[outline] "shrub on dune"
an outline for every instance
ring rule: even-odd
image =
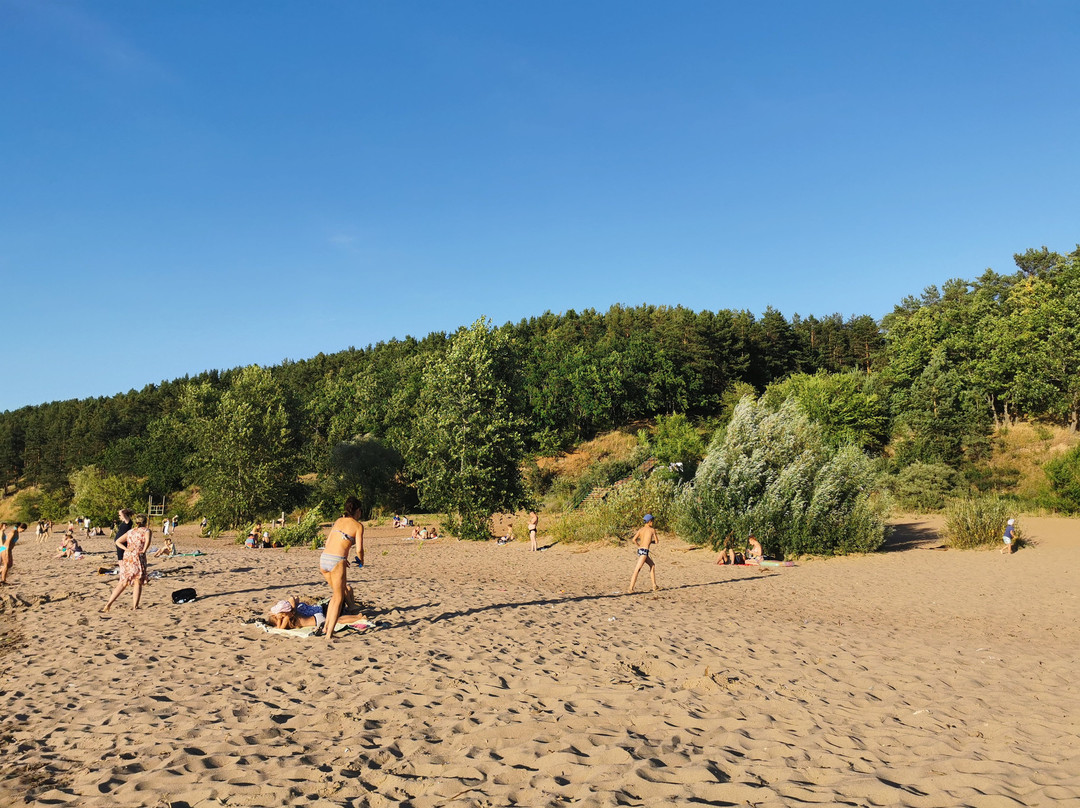
[[[883,543],[887,500],[873,489],[874,470],[871,462],[856,445],[829,445],[820,426],[809,419],[794,401],[788,399],[776,409],[747,397],[737,406],[730,425],[715,438],[692,483],[678,501],[678,528],[681,535],[694,543],[720,548],[729,534],[741,541],[752,529],[769,553],[786,555],[813,554],[828,555],[875,550]]]

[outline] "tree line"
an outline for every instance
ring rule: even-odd
[[[527,455],[557,452],[606,430],[664,415],[683,414],[698,422],[722,419],[746,390],[797,397],[811,415],[873,454],[891,442],[897,462],[960,465],[984,452],[991,427],[1025,417],[1080,426],[1080,327],[1074,315],[1080,301],[1080,248],[1064,256],[1044,248],[1015,255],[1017,271],[1007,275],[987,270],[974,281],[954,280],[904,300],[879,322],[868,316],[791,317],[769,308],[759,318],[744,310],[695,311],[682,307],[643,306],[551,313],[496,327],[483,320],[452,334],[438,332],[278,365],[208,372],[109,397],[54,402],[0,413],[0,479],[4,493],[34,485],[58,501],[74,496],[75,474],[91,467],[98,476],[138,479],[141,492],[160,497],[196,484],[221,526],[231,526],[273,507],[287,509],[319,495],[334,497],[342,486],[362,486],[368,504],[415,501],[436,509],[486,490],[496,492],[479,510],[522,502],[520,462]]]

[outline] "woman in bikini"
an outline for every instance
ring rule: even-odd
[[[13,564],[12,550],[19,539],[20,531],[27,529],[26,523],[18,523],[9,528],[6,524],[0,524],[0,584],[6,584],[9,571]]]
[[[331,587],[331,600],[327,607],[326,621],[332,629],[324,630],[329,644],[332,640],[333,630],[344,607],[355,609],[356,605],[352,590],[347,584],[346,575],[349,553],[354,547],[357,563],[362,566],[364,559],[362,514],[360,501],[350,496],[345,503],[343,516],[335,521],[326,540],[319,562],[320,571]],[[316,634],[322,633],[317,629]]]

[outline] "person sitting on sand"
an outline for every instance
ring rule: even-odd
[[[410,540],[420,540],[420,529],[417,525],[414,529],[410,537]]]
[[[73,533],[65,534],[64,541],[59,549],[58,558],[66,558],[81,557],[83,551],[78,541]]]
[[[429,531],[428,538],[430,540],[434,540],[439,538],[437,527],[433,526]]]
[[[1014,541],[1015,535],[1015,520],[1011,518],[1007,520],[1003,535],[1004,547],[999,551],[1004,554],[1013,554],[1015,545]]]
[[[333,627],[346,607],[354,611],[357,606],[351,589],[348,585],[346,577],[349,552],[355,548],[356,563],[362,567],[364,560],[362,513],[361,503],[354,497],[349,497],[345,502],[343,516],[336,520],[327,537],[319,562],[320,571],[331,588],[331,599],[326,612],[327,622]],[[325,632],[328,644],[332,642],[333,628]]]
[[[176,550],[171,536],[163,536],[163,544],[153,555],[153,557],[169,557],[176,554]]]
[[[133,610],[137,610],[141,599],[142,587],[147,581],[147,569],[145,553],[153,533],[147,526],[147,515],[139,513],[134,516],[134,527],[116,540],[116,545],[125,552],[119,564],[119,579],[109,599],[101,611],[108,612],[111,606],[129,584],[133,588]]]
[[[746,561],[754,560],[759,561],[764,558],[762,546],[751,529],[747,540],[748,546],[746,557]]]
[[[627,594],[633,593],[638,576],[643,566],[649,566],[653,592],[658,589],[655,572],[655,563],[650,556],[650,549],[658,543],[658,536],[652,524],[654,517],[650,514],[645,514],[643,519],[644,524],[635,534],[632,540],[637,549],[638,560],[630,580]]]
[[[734,549],[734,536],[733,532],[729,532],[723,539],[720,551],[720,556],[717,562],[718,565],[724,565],[728,564],[735,565],[737,562],[737,555]]]
[[[512,526],[509,526],[505,535],[499,538],[497,543],[501,546],[516,540],[513,530]]]
[[[271,607],[267,622],[274,627],[285,630],[306,627],[322,628],[326,621],[326,613],[324,607],[301,602],[293,596],[285,600],[280,601]],[[357,615],[340,615],[337,620],[336,626],[347,625],[358,621]]]

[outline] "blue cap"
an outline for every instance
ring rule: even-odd
[[[646,523],[650,522],[654,519],[653,518],[652,514],[645,514],[644,516],[644,520],[642,520]]]

